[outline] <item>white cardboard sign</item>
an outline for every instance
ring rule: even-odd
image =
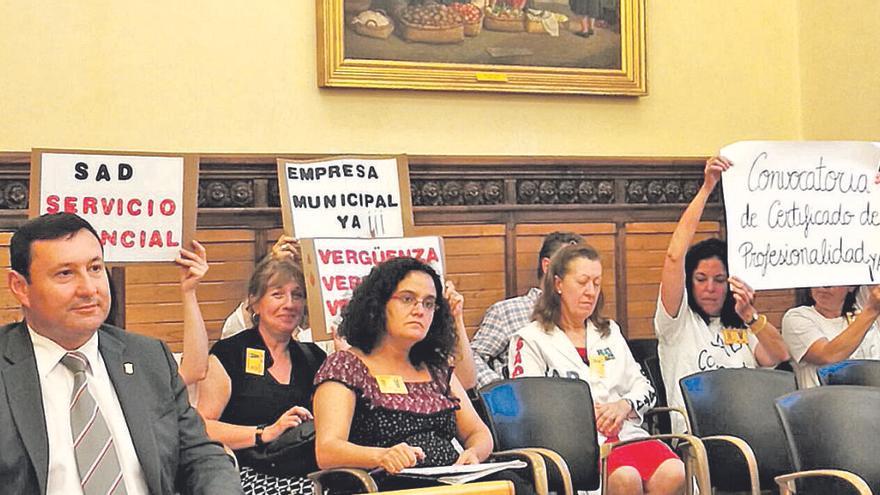
[[[406,256],[418,259],[430,265],[443,278],[444,272],[443,239],[436,236],[424,237],[361,239],[314,239],[302,241],[303,263],[305,272],[309,306],[310,322],[314,339],[325,340],[330,327],[338,324],[341,320],[341,312],[350,299],[354,290],[375,266],[389,259]]]
[[[729,145],[721,150],[721,155],[731,160],[734,166],[722,175],[728,238],[728,260],[731,274],[741,278],[756,289],[869,284],[877,284],[880,279],[880,176],[880,145],[868,142],[774,142],[746,141]]]
[[[195,198],[185,198],[185,179],[198,176],[197,162],[190,162],[183,156],[156,156],[67,151],[34,150],[32,161],[32,196],[38,204],[32,204],[31,212],[33,216],[49,213],[67,212],[77,214],[91,223],[98,233],[104,248],[104,259],[109,262],[146,262],[173,261],[179,253],[180,247],[191,238],[195,225]]]
[[[310,161],[278,159],[278,169],[283,218],[286,233],[300,239],[315,238],[352,238],[405,237],[412,225],[408,171],[408,166],[404,157],[364,157],[352,156]]]

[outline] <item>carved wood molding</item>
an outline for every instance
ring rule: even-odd
[[[703,158],[516,157],[434,156],[409,155],[412,199],[416,224],[497,223],[596,221],[624,223],[631,221],[674,221],[699,188],[702,178]],[[199,226],[267,228],[280,226],[278,182],[276,176],[276,156],[311,159],[320,155],[276,155],[202,154],[201,158],[199,188]],[[28,202],[29,155],[25,153],[1,153],[0,158],[0,228],[11,228],[25,219]],[[720,217],[720,201],[717,193],[711,196],[706,218]]]

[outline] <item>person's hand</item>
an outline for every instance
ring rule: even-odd
[[[596,425],[598,432],[607,437],[612,437],[618,434],[625,420],[632,410],[630,402],[622,399],[621,400],[609,403],[599,404],[595,404],[594,407],[596,418]]]
[[[284,259],[288,258],[296,263],[301,263],[301,250],[299,241],[295,238],[290,236],[282,235],[272,247],[272,256],[278,259]]]
[[[425,452],[419,447],[414,447],[410,446],[406,443],[400,443],[385,449],[380,455],[378,462],[378,466],[388,473],[395,474],[406,468],[415,466],[419,462],[425,458]]]
[[[738,316],[744,321],[750,321],[756,311],[753,305],[755,298],[755,291],[747,284],[737,277],[729,277],[730,289],[733,295],[735,302],[735,310]]]
[[[476,464],[480,463],[480,460],[476,453],[470,449],[466,449],[461,452],[458,458],[454,464],[457,465]]]
[[[334,351],[336,352],[348,350],[351,346],[344,337],[340,336],[337,332],[337,325],[330,325],[330,334],[332,338],[333,342]]]
[[[707,160],[704,170],[704,187],[707,187],[710,191],[714,189],[720,179],[722,173],[727,170],[733,165],[731,161],[721,156],[713,156]]]
[[[283,413],[276,422],[264,429],[262,440],[267,443],[274,441],[276,439],[288,429],[294,427],[298,426],[304,422],[313,420],[313,416],[306,408],[299,406],[294,406]]]
[[[181,274],[180,278],[181,292],[187,292],[194,291],[203,277],[207,272],[209,268],[206,255],[206,249],[198,241],[192,240],[192,246],[195,251],[191,251],[181,248],[178,256],[175,261],[179,265]]]
[[[880,285],[875,285],[870,287],[868,291],[867,297],[864,303],[865,305],[865,309],[872,310],[875,312],[880,312]]]
[[[456,289],[454,284],[451,280],[447,280],[445,283],[443,295],[449,305],[451,314],[455,319],[463,318],[464,298]]]

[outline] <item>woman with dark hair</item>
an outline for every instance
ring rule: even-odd
[[[877,322],[880,315],[880,286],[867,287],[837,286],[829,287],[802,288],[796,290],[796,306],[785,313],[782,322],[782,335],[789,349],[799,388],[808,388],[818,386],[817,368],[846,359],[880,359],[880,329]]]
[[[707,201],[720,179],[722,172],[733,165],[724,157],[712,157],[706,161],[703,184],[680,218],[668,247],[662,271],[659,298],[654,319],[655,332],[658,338],[658,356],[670,406],[685,408],[678,382],[680,378],[697,372],[719,368],[773,366],[788,359],[788,352],[778,330],[754,308],[755,292],[745,282],[735,277],[729,277],[725,241],[709,238],[690,247]],[[685,430],[683,418],[672,415],[673,431],[679,433]]]
[[[488,457],[493,448],[492,435],[477,415],[450,365],[457,342],[449,303],[445,299],[442,281],[430,266],[412,258],[395,258],[375,267],[357,288],[345,309],[338,332],[353,346],[349,350],[336,352],[328,358],[315,378],[316,457],[320,468],[353,467],[384,470],[378,481],[382,489],[425,486],[424,481],[392,476],[409,467],[480,463]],[[465,449],[459,453],[451,442],[456,438]],[[519,489],[529,493],[528,485],[523,485]]]
[[[602,267],[598,252],[589,245],[565,245],[552,258],[543,281],[543,290],[535,305],[532,323],[519,330],[510,342],[509,357],[512,378],[524,376],[557,376],[589,382],[595,406],[596,424],[600,444],[647,437],[648,433],[640,427],[644,413],[654,405],[656,395],[648,380],[644,377],[616,323],[602,315],[604,296],[601,290]],[[680,494],[684,486],[684,464],[666,445],[656,439],[615,448],[608,461],[609,481],[607,492],[613,494]]]
[[[268,458],[265,453],[272,450],[290,437],[286,432],[312,420],[312,415],[308,408],[311,402],[314,376],[327,356],[314,343],[299,343],[291,337],[306,317],[304,276],[300,266],[287,259],[279,259],[269,255],[258,264],[250,280],[248,290],[248,307],[255,326],[226,339],[220,340],[212,347],[207,376],[200,386],[198,409],[204,418],[209,436],[234,450],[240,464],[242,484],[245,493],[276,494],[308,494],[312,492],[312,483],[304,476],[317,467],[297,450],[287,459]],[[313,452],[311,445],[305,451]]]

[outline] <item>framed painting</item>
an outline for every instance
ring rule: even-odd
[[[339,87],[564,94],[624,95],[638,96],[647,94],[645,70],[645,0],[317,0],[318,80],[320,87]]]

